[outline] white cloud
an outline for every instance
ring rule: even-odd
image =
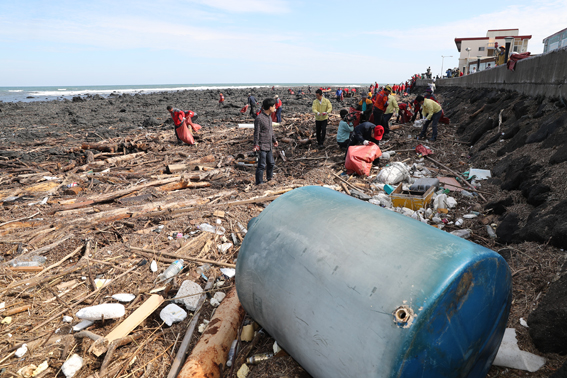
[[[402,49],[426,51],[451,49],[456,50],[454,38],[479,37],[484,37],[487,30],[495,29],[518,28],[521,35],[533,35],[529,43],[529,51],[540,54],[543,50],[542,39],[566,27],[567,11],[566,1],[537,1],[528,6],[512,5],[502,11],[482,14],[468,19],[442,23],[436,19],[432,26],[399,30],[374,31],[370,33],[388,37],[383,40],[398,48]]]
[[[237,0],[239,1],[231,0],[192,0],[192,2],[223,10],[228,12],[239,13],[266,13],[270,14],[281,13],[286,13],[290,11],[288,3],[282,0],[272,0],[268,1],[262,0]]]

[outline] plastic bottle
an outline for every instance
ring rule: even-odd
[[[260,353],[262,354],[257,354],[247,359],[247,363],[253,365],[257,364],[260,362],[265,361],[273,357],[274,355],[271,353]]]
[[[196,270],[196,271],[200,276],[206,274],[210,270],[211,266],[210,264],[206,263],[206,264],[199,266]]]
[[[463,225],[463,221],[464,222],[462,218],[460,218],[455,221],[455,225],[459,227]]]
[[[491,239],[496,239],[497,237],[496,233],[490,225],[486,225],[486,229],[488,234]]]
[[[243,227],[241,223],[239,222],[237,222],[237,226],[238,226],[240,231],[244,236],[247,232],[247,229]]]
[[[28,261],[16,261],[11,265],[14,267],[35,266],[40,266],[46,263],[46,259],[45,257],[36,255],[36,256],[31,257]]]
[[[183,266],[184,260],[180,259],[179,260],[175,260],[164,272],[157,277],[158,281],[163,281],[173,277],[183,270]]]
[[[228,367],[232,366],[233,360],[236,352],[236,348],[238,340],[236,338],[232,343],[228,354],[228,358],[226,364],[227,368]]]
[[[473,193],[469,192],[466,190],[461,190],[461,194],[462,196],[471,198],[474,197]]]

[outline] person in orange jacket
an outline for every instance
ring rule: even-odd
[[[383,116],[386,110],[388,102],[388,97],[392,92],[392,88],[388,85],[384,87],[384,88],[375,98],[373,104],[374,104],[373,113],[374,119],[374,124],[378,125],[382,125],[384,129],[384,134],[383,138],[388,140],[389,136],[389,131],[388,123],[383,120]]]
[[[219,107],[221,107],[224,103],[225,99],[222,93],[220,93],[219,96]]]

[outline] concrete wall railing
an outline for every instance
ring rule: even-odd
[[[526,95],[535,96],[541,95],[551,98],[561,98],[567,102],[567,49],[561,49],[542,55],[527,58],[516,62],[515,71],[508,70],[505,65],[457,78],[441,79],[436,81],[436,88],[449,87],[488,88],[512,90]]]

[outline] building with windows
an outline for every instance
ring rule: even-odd
[[[472,72],[472,67],[477,65],[480,59],[480,64],[479,71],[484,70],[490,63],[490,67],[494,67],[499,46],[505,46],[505,37],[513,37],[510,48],[510,54],[515,53],[528,52],[528,43],[532,35],[519,35],[519,29],[496,29],[494,30],[488,30],[485,37],[459,38],[455,38],[455,43],[460,54],[459,59],[459,67],[463,73],[467,73]]]
[[[544,48],[543,52],[546,53],[567,46],[567,28],[547,37],[543,40]]]

